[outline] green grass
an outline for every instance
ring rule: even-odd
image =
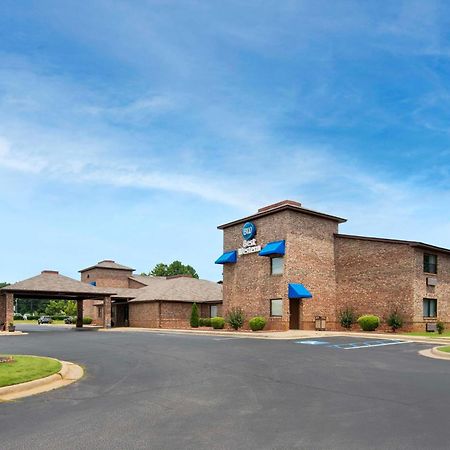
[[[15,325],[20,324],[37,324],[37,320],[14,320],[14,323]],[[53,320],[52,326],[53,325],[57,325],[64,324],[64,320]]]
[[[443,347],[438,347],[438,350],[443,352],[450,353],[450,346],[447,346]]]
[[[449,338],[450,336],[450,331],[444,331],[441,335],[437,332],[430,332],[423,331],[419,332],[397,333],[399,334],[403,334],[413,336],[420,336],[432,338]]]
[[[17,355],[13,355],[14,362],[10,363],[0,363],[0,387],[12,385],[34,380],[48,376],[58,372],[61,368],[61,363],[53,359],[42,357],[38,357]]]

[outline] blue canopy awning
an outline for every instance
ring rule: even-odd
[[[236,263],[237,261],[237,254],[236,249],[232,251],[226,252],[221,255],[215,262],[215,264],[225,264]]]
[[[312,294],[301,284],[289,284],[288,287],[288,297],[294,299],[308,298],[312,298]]]
[[[281,240],[279,241],[271,242],[266,245],[259,253],[260,256],[277,256],[277,255],[281,256],[285,254],[285,240]]]

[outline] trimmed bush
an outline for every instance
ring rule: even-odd
[[[237,330],[243,326],[245,319],[245,315],[241,307],[235,307],[228,311],[227,316],[227,321],[231,327],[235,330]]]
[[[359,317],[357,321],[357,322],[363,331],[374,331],[380,324],[380,318],[374,315],[364,315],[360,317]]]
[[[220,316],[212,318],[211,319],[211,324],[214,329],[223,329],[225,324],[225,319],[222,317],[218,317]]]
[[[199,321],[199,326],[202,327],[211,327],[211,318],[200,318]]]
[[[442,334],[443,333],[445,329],[445,325],[442,321],[438,321],[436,324],[436,328],[439,334]]]
[[[394,333],[395,331],[403,326],[403,318],[400,313],[396,310],[393,310],[388,317],[386,322],[392,330]]]
[[[339,321],[341,326],[346,329],[350,329],[354,323],[356,323],[357,318],[354,309],[350,307],[345,307],[345,308],[339,311],[338,314]]]
[[[88,325],[92,323],[93,319],[91,317],[85,316],[87,317],[83,317],[83,324]]]
[[[266,324],[266,320],[264,317],[256,316],[258,317],[254,317],[249,321],[249,325],[252,331],[256,331],[263,330]]]
[[[193,302],[191,313],[190,322],[190,326],[194,328],[198,328],[199,326],[199,314],[198,307],[195,302],[194,304]]]
[[[20,314],[14,314],[13,317],[14,320],[22,320],[23,318],[24,317]]]
[[[33,315],[28,315],[27,318],[27,320],[38,320],[39,318],[39,316]]]

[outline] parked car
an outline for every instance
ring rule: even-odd
[[[49,316],[41,316],[38,320],[38,324],[51,324],[53,321],[51,317]]]
[[[74,317],[67,317],[64,319],[64,323],[67,324],[72,324],[76,322],[76,318]]]

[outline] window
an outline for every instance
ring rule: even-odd
[[[275,258],[271,258],[271,275],[279,275],[283,274],[284,268],[284,258],[282,257],[273,257]]]
[[[97,316],[98,318],[102,318],[102,309],[103,311],[102,307],[97,307]]]
[[[282,299],[271,299],[270,302],[270,316],[273,317],[282,317],[283,308],[282,307]]]
[[[424,272],[436,274],[437,272],[437,257],[436,255],[428,254],[424,254]]]
[[[427,298],[423,299],[423,317],[430,317],[434,318],[437,317],[437,300],[435,299],[425,299]]]
[[[210,317],[212,318],[217,317],[218,313],[218,309],[217,305],[211,305],[210,310]]]

